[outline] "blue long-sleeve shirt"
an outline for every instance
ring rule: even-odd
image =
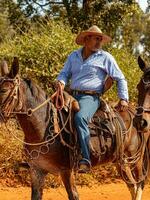
[[[101,94],[103,89],[104,83],[107,75],[111,76],[113,79],[117,81],[118,93],[119,99],[123,99],[128,101],[128,94],[127,81],[126,81],[124,76],[117,64],[113,56],[107,52],[103,50],[100,50],[94,53],[85,60],[83,60],[82,55],[82,48],[79,49],[74,51],[68,56],[68,57],[67,61],[66,61],[64,66],[57,78],[57,80],[61,81],[64,85],[65,84],[70,80],[71,80],[71,89],[76,90],[84,90],[82,91],[88,90],[95,91]]]

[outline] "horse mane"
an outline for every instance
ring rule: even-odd
[[[37,100],[41,99],[46,98],[47,95],[46,94],[42,88],[37,85],[34,81],[28,78],[25,78],[23,79],[24,81],[27,85],[30,90],[32,96]]]

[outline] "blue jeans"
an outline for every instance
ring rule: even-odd
[[[80,107],[80,111],[76,113],[75,114],[75,123],[77,131],[79,142],[81,150],[82,155],[82,159],[80,162],[91,164],[90,157],[89,146],[90,132],[88,127],[88,123],[93,116],[97,110],[100,104],[99,97],[96,95],[91,95],[79,94],[74,96],[75,98],[79,103]]]

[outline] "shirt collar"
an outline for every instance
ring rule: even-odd
[[[82,57],[82,51],[83,47],[82,47],[77,50],[77,54],[81,59]],[[102,49],[99,49],[98,51],[93,54],[93,55],[97,55],[102,54]]]
[[[77,50],[76,51],[77,54],[80,59],[82,60],[82,51],[83,47],[81,48],[80,48]]]

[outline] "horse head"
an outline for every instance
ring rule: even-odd
[[[13,111],[20,111],[22,107],[22,102],[19,100],[21,99],[20,96],[20,78],[18,74],[19,70],[19,63],[17,58],[15,57],[12,63],[12,65],[10,71],[8,70],[8,66],[6,62],[7,61],[2,61],[1,66],[1,73],[2,75],[0,79],[0,102],[1,116],[8,117],[11,113]]]
[[[136,115],[134,119],[134,124],[138,130],[143,131],[148,131],[150,128],[150,66],[149,68],[140,56],[138,58],[138,64],[140,68],[143,72],[143,74],[137,86],[138,92],[138,102],[137,111]]]

